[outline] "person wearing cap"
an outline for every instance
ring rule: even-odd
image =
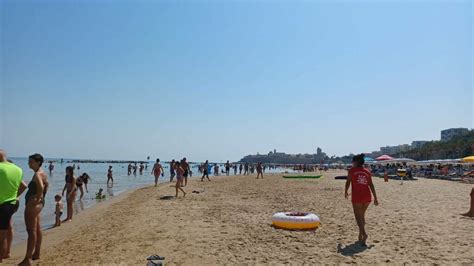
[[[13,236],[13,230],[11,220],[12,217],[18,208],[18,196],[26,189],[26,185],[22,180],[22,169],[7,160],[6,153],[2,150],[0,150],[0,263],[4,259],[9,257],[10,249]]]

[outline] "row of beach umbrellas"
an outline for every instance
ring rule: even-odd
[[[374,159],[370,157],[366,156],[364,158],[367,163],[383,162],[390,163],[400,163],[407,162],[405,163],[415,162],[415,160],[408,158],[394,158],[388,155],[383,155]],[[444,161],[469,163],[474,163],[474,156],[469,156],[464,158],[455,160],[432,160],[432,162]]]

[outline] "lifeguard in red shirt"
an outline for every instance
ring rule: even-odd
[[[372,200],[371,193],[374,197],[374,205],[378,206],[378,202],[375,189],[372,180],[370,171],[364,168],[363,166],[365,162],[364,157],[365,157],[364,153],[353,157],[352,163],[353,167],[349,171],[345,187],[345,198],[347,199],[349,195],[348,192],[350,186],[352,185],[352,202],[354,213],[359,230],[359,243],[365,247],[368,236],[365,230],[365,213]]]

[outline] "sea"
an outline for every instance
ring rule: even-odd
[[[154,184],[154,177],[151,172],[154,162],[148,162],[148,169],[144,170],[142,176],[137,169],[137,175],[128,175],[128,163],[75,163],[76,168],[75,173],[76,177],[86,172],[91,178],[88,184],[88,193],[84,190],[84,196],[82,200],[79,200],[80,193],[78,190],[77,199],[74,204],[74,215],[76,215],[84,210],[104,201],[95,199],[95,194],[102,188],[108,200],[124,192],[146,186]],[[71,159],[64,159],[63,163],[55,163],[53,173],[49,174],[47,161],[51,160],[56,161],[60,161],[57,159],[45,159],[44,170],[48,174],[49,187],[46,195],[45,206],[41,213],[42,228],[45,230],[53,228],[55,220],[55,206],[54,195],[61,194],[65,183],[65,167],[72,166]],[[15,244],[27,239],[23,213],[25,204],[24,196],[26,192],[20,197],[20,207],[17,213],[13,216],[13,220],[15,233],[13,243]],[[33,176],[33,172],[28,166],[28,158],[8,157],[23,170],[23,180],[28,184]],[[170,177],[169,164],[162,163],[165,172],[165,176],[159,179],[159,183],[170,182]],[[107,186],[107,172],[109,164],[113,166],[113,172],[114,182],[113,186]],[[267,173],[280,173],[286,171],[292,172],[289,168],[278,168],[267,169]],[[193,175],[191,178],[200,178],[197,164],[191,164]],[[66,218],[66,205],[65,198],[63,198],[64,207],[62,219]],[[220,164],[219,169],[223,169],[223,164]],[[233,174],[232,168],[230,173]]]

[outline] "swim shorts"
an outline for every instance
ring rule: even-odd
[[[15,213],[16,209],[17,208],[15,204],[1,204],[0,207],[0,230],[7,230],[10,224],[11,218],[14,213]]]

